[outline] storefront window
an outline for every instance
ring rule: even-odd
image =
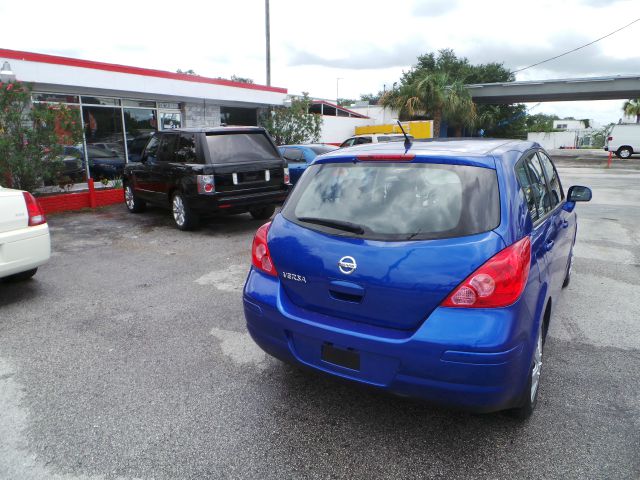
[[[230,125],[234,125],[253,126],[257,125],[257,111],[256,109],[232,107],[221,107],[220,112],[220,118],[221,124]]]
[[[156,109],[124,108],[125,133],[127,145],[128,162],[135,162],[139,161],[143,150],[151,136],[157,129],[157,114]]]
[[[107,97],[102,97],[82,96],[82,104],[89,104],[109,106],[120,106],[120,99],[113,98]]]
[[[75,95],[60,94],[38,93],[34,93],[32,96],[32,100],[35,102],[45,102],[66,103],[70,103],[75,104],[79,103],[79,97]]]
[[[181,112],[160,112],[161,127],[164,131],[166,129],[181,128]]]
[[[88,157],[89,170],[91,177],[97,180],[121,178],[125,164],[124,141],[122,123],[121,108],[83,107],[83,116],[85,131],[85,136],[88,155],[81,151],[82,158]]]

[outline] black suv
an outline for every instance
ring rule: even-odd
[[[147,202],[171,207],[176,225],[181,231],[196,228],[201,217],[222,214],[250,213],[255,219],[267,219],[274,213],[276,205],[283,203],[291,187],[287,166],[265,129],[258,127],[220,127],[199,129],[178,129],[159,132],[152,136],[141,155],[139,162],[129,163],[124,170],[123,184],[127,208],[132,212],[141,212],[145,207]]]

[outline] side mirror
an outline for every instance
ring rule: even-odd
[[[586,202],[592,200],[592,192],[590,188],[585,186],[581,186],[575,185],[577,186],[571,186],[568,191],[567,202]]]

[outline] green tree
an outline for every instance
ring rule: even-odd
[[[398,110],[401,118],[410,118],[432,116],[434,123],[434,137],[440,137],[440,128],[443,115],[461,131],[464,126],[473,126],[477,118],[476,108],[468,91],[460,81],[451,79],[447,73],[437,72],[439,73],[425,73],[413,76],[411,83],[404,83],[399,88],[387,92],[380,100],[381,105]]]
[[[378,105],[379,102],[381,98],[384,94],[386,92],[382,91],[380,91],[376,94],[371,93],[369,94],[364,94],[360,95],[360,101],[364,101],[368,102],[369,105]]]
[[[272,109],[260,117],[260,123],[270,134],[277,145],[311,143],[319,141],[322,123],[322,116],[318,114],[314,114],[308,113],[311,104],[311,100],[305,91],[302,97],[292,98],[290,107],[280,107]]]
[[[176,73],[183,74],[191,75],[196,76],[200,76],[192,69],[184,70],[178,69],[177,68]]]
[[[640,98],[634,98],[636,99],[631,99],[624,102],[623,106],[623,110],[626,115],[631,116],[636,116],[636,123],[640,123]]]
[[[253,84],[254,82],[254,80],[250,78],[243,77],[237,76],[235,74],[231,76],[231,81],[237,82],[240,83]]]
[[[560,118],[556,115],[550,115],[542,113],[539,113],[534,115],[528,115],[526,121],[526,128],[527,132],[550,132],[554,131],[553,125],[553,121]]]
[[[409,71],[403,72],[400,82],[399,89],[412,84],[419,78],[427,74],[444,73],[452,80],[465,84],[508,82],[516,80],[514,74],[500,63],[495,62],[473,65],[464,57],[457,57],[454,51],[450,49],[442,49],[435,53],[431,52],[419,56],[416,64]],[[476,106],[475,128],[482,128],[487,136],[510,136],[521,137],[526,134],[522,116],[525,108],[522,104],[514,105],[487,105],[481,104]],[[450,124],[458,131],[463,127],[469,127],[470,121],[463,118],[447,118]]]
[[[64,144],[73,144],[79,142],[82,136],[78,110],[64,105],[42,104],[31,104],[31,90],[29,86],[19,82],[4,83],[0,82],[0,185],[31,191],[35,190],[44,184],[58,180],[61,174],[62,164],[60,159],[64,149]]]
[[[355,103],[357,101],[353,99],[343,98],[339,98],[337,102],[338,106],[347,107],[348,107]]]

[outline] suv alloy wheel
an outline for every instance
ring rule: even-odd
[[[199,219],[196,213],[192,211],[186,203],[182,194],[180,191],[176,191],[172,197],[171,207],[174,220],[177,228],[181,230],[191,230],[197,228],[199,221]]]

